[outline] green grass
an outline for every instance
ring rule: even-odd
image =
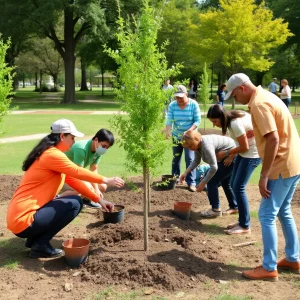
[[[226,295],[219,295],[215,297],[214,296],[213,300],[250,300],[254,298],[251,296],[242,296]]]
[[[250,217],[253,219],[258,219],[258,212],[256,211],[250,211]]]
[[[0,238],[0,268],[15,269],[19,266],[21,258],[22,252],[24,248],[23,240],[17,239]]]

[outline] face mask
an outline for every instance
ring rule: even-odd
[[[103,146],[99,146],[96,150],[96,153],[100,155],[102,155],[106,153],[107,149],[102,147]]]

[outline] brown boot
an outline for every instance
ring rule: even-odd
[[[300,274],[300,262],[290,262],[285,259],[287,258],[284,258],[279,261],[278,260],[277,267],[279,269],[283,269],[288,270],[294,273]]]
[[[249,279],[256,280],[274,281],[278,281],[278,274],[277,270],[271,271],[269,271],[263,268],[263,266],[259,266],[252,270],[243,271],[242,274],[245,277]]]

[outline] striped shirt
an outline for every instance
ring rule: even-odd
[[[176,101],[171,102],[168,108],[168,111],[166,125],[173,125],[172,132],[172,136],[180,140],[183,133],[189,129],[194,125],[199,126],[201,120],[200,109],[198,103],[194,100],[188,98],[188,103],[184,109],[181,109]]]
[[[218,163],[216,155],[218,152],[223,151],[229,150],[236,147],[234,140],[232,138],[225,136],[217,135],[211,134],[213,135],[203,135],[201,138],[201,145],[199,149],[195,153],[195,157],[189,167],[193,171],[200,163],[202,158],[202,161],[210,165],[210,168],[206,175],[202,181],[206,183],[214,176],[218,169]]]

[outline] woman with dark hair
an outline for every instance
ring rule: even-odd
[[[214,126],[221,128],[223,135],[226,135],[228,129],[230,137],[236,142],[236,148],[230,149],[227,154],[225,151],[221,151],[216,155],[220,159],[224,159],[229,154],[237,155],[231,178],[231,185],[238,205],[239,219],[237,223],[229,224],[225,232],[228,234],[245,234],[250,233],[250,216],[248,198],[245,190],[248,182],[255,168],[261,163],[261,159],[259,157],[253,131],[253,127],[250,114],[237,110],[227,111],[220,105],[217,104],[210,107],[208,111],[207,116]]]
[[[216,95],[217,103],[221,105],[222,106],[224,106],[224,101],[226,93],[225,92],[226,88],[226,84],[221,84],[219,88]]]
[[[181,142],[183,147],[195,152],[195,157],[184,173],[180,177],[180,182],[184,181],[187,175],[199,165],[202,160],[207,163],[210,167],[208,171],[197,187],[197,192],[202,192],[207,185],[207,193],[211,208],[205,211],[201,212],[201,216],[207,218],[214,218],[222,216],[222,211],[220,207],[220,202],[218,188],[221,185],[226,195],[228,201],[229,207],[227,211],[237,212],[237,204],[230,183],[231,174],[234,166],[235,154],[227,155],[224,159],[219,159],[216,155],[221,151],[229,152],[235,145],[234,141],[229,137],[218,135],[201,135],[200,133],[194,130],[188,130],[183,134]]]
[[[102,157],[107,151],[114,143],[114,137],[111,131],[104,129],[100,129],[95,135],[92,139],[86,140],[82,140],[78,141],[72,146],[70,150],[65,153],[70,160],[79,166],[86,168],[95,173],[98,174],[98,166]],[[107,185],[103,183],[100,184],[83,181],[86,186],[92,190],[99,196],[107,190]],[[80,193],[72,188],[68,184],[64,184],[59,196],[76,195],[80,195]],[[91,208],[101,208],[100,204],[86,198],[83,198],[83,203],[86,207]]]
[[[103,183],[114,186],[119,187],[123,186],[124,182],[121,178],[107,178],[84,169],[78,166],[69,160],[63,152],[69,150],[73,144],[75,137],[81,137],[85,134],[79,133],[71,121],[65,119],[61,119],[51,124],[51,133],[40,141],[36,147],[31,151],[25,160],[22,168],[25,173],[9,204],[7,214],[7,228],[20,238],[27,238],[25,246],[31,249],[29,255],[32,258],[47,257],[54,257],[62,255],[62,250],[53,248],[49,241],[62,229],[70,223],[79,213],[82,208],[82,201],[80,197],[76,195],[63,197],[56,197],[57,193],[65,181],[71,186],[83,195],[96,202],[100,203],[104,210],[108,211],[112,211],[115,206],[111,203],[104,200],[88,188],[81,180],[99,183]]]

